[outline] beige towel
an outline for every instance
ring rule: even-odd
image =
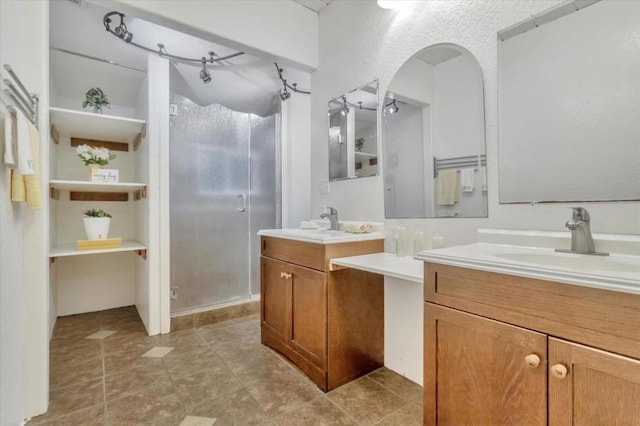
[[[368,233],[373,231],[373,225],[364,223],[346,223],[345,222],[344,227],[345,232],[352,233]]]
[[[458,171],[453,169],[451,170],[443,170],[438,172],[437,185],[437,205],[453,205],[457,203],[459,198],[458,191]]]
[[[23,175],[12,169],[11,194],[12,201],[22,202],[26,201],[28,206],[33,210],[43,209],[43,200],[39,177],[40,170],[39,157],[39,135],[37,130],[31,122],[27,121],[27,134],[30,150],[33,174],[27,175]]]

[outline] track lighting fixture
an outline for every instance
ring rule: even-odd
[[[280,93],[280,97],[283,102],[290,98],[291,94],[288,90],[289,89],[296,93],[310,94],[310,92],[308,91],[301,90],[297,88],[297,83],[288,84],[286,79],[284,79],[283,74],[283,69],[279,67],[277,63],[274,62],[278,75],[279,79],[283,82],[283,88]]]
[[[206,58],[204,57],[203,56],[201,60],[203,69],[200,72],[200,79],[206,84],[211,83],[212,79],[210,71],[206,68]]]
[[[198,58],[188,58],[170,54],[166,52],[164,44],[160,43],[157,44],[158,48],[157,50],[141,45],[133,41],[133,34],[129,32],[124,21],[125,15],[115,10],[104,15],[103,20],[103,24],[107,32],[108,32],[127,43],[141,49],[178,62],[190,64],[198,63],[203,65],[199,75],[201,80],[206,84],[212,82],[211,73],[206,67],[206,63],[212,64],[238,56],[243,55],[245,52],[238,52],[222,57],[217,57],[213,51],[208,52],[209,58],[204,57]],[[111,17],[115,15],[119,16],[120,20],[120,24],[116,27],[112,29],[110,25],[112,21]]]
[[[384,106],[389,108],[387,109],[388,113],[393,114],[397,113],[399,110],[398,105],[397,107],[396,100],[394,99],[388,104]]]
[[[346,116],[347,116],[350,111],[350,110],[347,104],[346,96],[342,96],[343,106],[343,107],[341,110],[341,115]]]

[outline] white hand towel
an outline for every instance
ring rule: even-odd
[[[486,167],[481,167],[479,170],[479,181],[481,186],[481,190],[486,193],[488,189],[487,182],[487,172]]]
[[[458,201],[458,174],[457,170],[443,170],[438,172],[437,185],[437,205],[455,205]]]
[[[31,175],[35,174],[32,156],[29,122],[22,112],[16,109],[15,113],[16,117],[16,133],[17,157],[16,172],[22,175]]]
[[[9,111],[7,111],[4,117],[4,163],[7,167],[12,169],[16,167],[16,161],[17,155],[16,148],[15,121],[15,117],[13,113]]]
[[[475,173],[473,168],[467,168],[460,171],[460,178],[461,182],[460,183],[462,192],[473,192],[475,188]]]

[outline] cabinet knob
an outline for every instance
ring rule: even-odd
[[[286,278],[286,273],[284,272],[280,272],[280,277],[282,278]]]
[[[283,276],[287,279],[291,279],[292,275],[291,273],[285,273],[285,276]]]
[[[539,366],[541,362],[541,360],[539,356],[535,354],[530,354],[525,357],[525,362],[528,368],[535,368]]]
[[[568,373],[568,371],[567,367],[562,364],[556,364],[551,367],[551,372],[553,376],[559,379],[565,379]]]

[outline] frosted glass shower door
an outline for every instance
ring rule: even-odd
[[[173,312],[246,298],[250,296],[249,201],[249,166],[250,118],[248,114],[235,112],[219,105],[201,107],[185,97],[175,94],[171,102],[177,105],[177,116],[171,116],[170,154],[171,190],[171,284],[172,288],[171,311]]]

